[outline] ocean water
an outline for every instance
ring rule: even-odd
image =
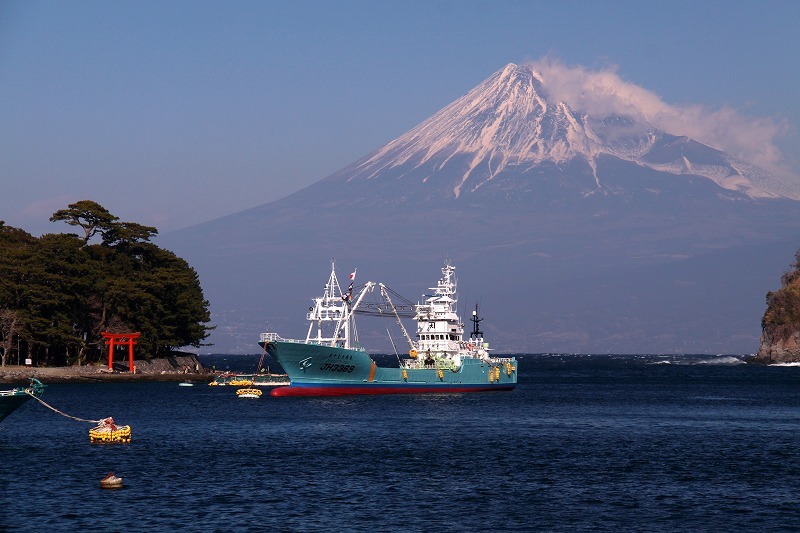
[[[519,386],[512,392],[447,395],[239,399],[230,387],[181,387],[174,383],[70,384],[48,386],[43,399],[65,412],[83,418],[114,417],[118,423],[132,425],[133,442],[126,445],[90,445],[87,424],[62,417],[31,401],[0,424],[0,531],[86,530],[101,531],[186,530],[211,531],[549,531],[800,530],[800,367],[747,366],[736,356],[598,356],[546,354],[521,356]],[[102,490],[98,483],[110,470],[125,480],[123,490]],[[252,358],[217,358],[217,368],[255,365]]]

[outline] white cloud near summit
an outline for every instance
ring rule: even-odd
[[[611,114],[623,114],[643,119],[656,127],[675,135],[684,135],[725,152],[747,162],[760,167],[776,176],[790,177],[782,154],[775,141],[787,132],[787,124],[772,118],[746,116],[729,107],[713,110],[701,105],[671,105],[665,102],[655,93],[622,79],[613,67],[602,70],[590,70],[581,66],[567,66],[553,58],[545,57],[529,64],[544,78],[544,88],[550,97],[566,103],[572,108],[599,118]]]

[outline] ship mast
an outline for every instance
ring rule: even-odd
[[[374,282],[367,282],[353,304],[353,283],[351,282],[346,293],[341,290],[335,271],[335,262],[331,261],[331,273],[322,297],[314,298],[306,318],[310,322],[305,344],[316,344],[351,348],[351,339],[356,336],[353,320],[354,313],[365,294],[373,289]],[[352,280],[355,275],[350,275]]]
[[[470,319],[473,323],[473,330],[471,334],[471,338],[475,339],[482,338],[483,332],[479,328],[479,323],[485,319],[479,318],[478,313],[478,305],[476,302],[475,310],[473,310],[471,319]]]
[[[322,297],[312,299],[313,305],[309,309],[306,319],[310,322],[306,340],[306,344],[310,343],[332,345],[349,346],[350,329],[347,302],[345,301],[346,295],[342,294],[335,271],[335,262],[331,260],[331,272]],[[332,326],[336,326],[332,336],[326,336],[325,329]]]

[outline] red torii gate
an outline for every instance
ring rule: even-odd
[[[134,346],[141,333],[119,333],[101,332],[101,335],[105,340],[109,347],[108,364],[108,369],[113,371],[113,359],[114,349],[116,344],[128,344],[129,350],[129,371],[134,373]]]

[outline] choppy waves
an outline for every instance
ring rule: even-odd
[[[606,364],[612,366],[638,365],[642,364],[677,365],[741,365],[746,364],[746,358],[751,355],[721,354],[594,354],[568,354],[544,353],[542,354],[522,354],[517,356],[521,359],[542,362],[549,360],[556,360],[575,363],[598,365]]]
[[[46,402],[75,415],[93,418],[107,415],[133,427],[134,440],[128,445],[102,446],[89,443],[86,424],[59,416],[30,401],[0,426],[0,530],[73,530],[331,531],[800,531],[800,508],[795,488],[800,485],[800,370],[741,364],[744,355],[611,355],[521,354],[518,389],[506,393],[310,398],[237,399],[233,387],[180,387],[173,383],[53,384],[46,389]],[[125,489],[111,493],[99,488],[99,480],[110,470],[125,480]],[[256,365],[260,355],[220,361],[218,368]]]

